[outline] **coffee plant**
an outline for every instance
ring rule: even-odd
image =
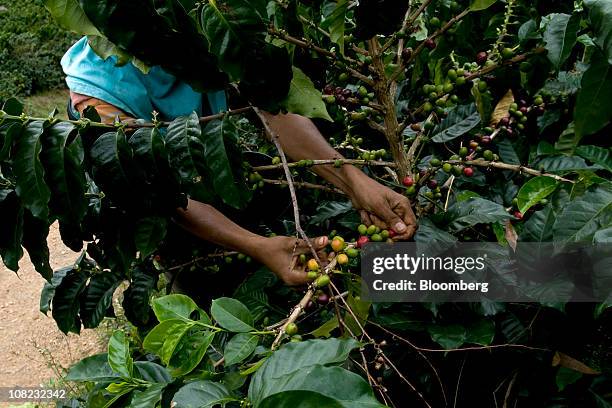
[[[100,1],[45,0],[46,7],[63,28],[87,36],[92,47],[103,57],[116,56],[119,64],[133,63],[144,71],[156,64],[203,92],[226,89],[233,110],[205,117],[160,118],[157,114],[135,121],[105,124],[91,108],[77,121],[27,117],[17,99],[7,100],[0,112],[0,252],[6,267],[17,272],[24,247],[36,269],[47,281],[39,304],[65,333],[98,326],[104,318],[113,316],[112,295],[123,285],[122,306],[132,328],[112,334],[107,353],[88,357],[71,368],[66,379],[84,383],[88,392],[59,406],[110,407],[430,407],[463,406],[612,407],[609,303],[501,303],[487,298],[471,303],[369,303],[360,297],[360,249],[369,242],[394,241],[395,232],[362,222],[342,192],[318,179],[311,170],[317,166],[360,166],[369,176],[410,198],[420,225],[413,240],[420,243],[493,242],[512,247],[518,242],[609,243],[612,238],[612,159],[609,139],[612,103],[612,2],[606,0],[565,1],[481,0],[362,1],[228,0]],[[211,246],[192,237],[172,221],[177,207],[186,207],[187,197],[211,204],[263,235],[330,235],[329,263],[321,263],[316,253],[301,257],[312,281],[305,290],[289,288],[247,256]],[[301,114],[312,119],[344,159],[288,161],[260,109]],[[58,221],[63,243],[81,254],[74,264],[53,272],[46,240],[51,224]],[[170,294],[166,272],[199,275],[197,295]],[[609,292],[612,267],[594,283]],[[555,290],[552,283],[540,285],[540,291]]]

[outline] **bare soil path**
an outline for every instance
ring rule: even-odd
[[[26,253],[23,260],[18,275],[7,269],[0,263],[0,387],[27,387],[48,385],[50,380],[58,378],[62,368],[66,368],[83,357],[100,352],[104,349],[101,335],[94,330],[83,330],[80,336],[72,334],[67,336],[60,332],[51,316],[47,317],[39,311],[39,303],[40,293],[45,281],[33,268]],[[54,269],[71,264],[79,256],[64,246],[60,238],[58,228],[55,223],[51,228],[48,240],[51,258],[51,265]]]

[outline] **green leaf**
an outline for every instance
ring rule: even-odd
[[[478,11],[483,10],[488,8],[492,5],[498,1],[496,0],[473,0],[470,4],[470,10],[473,11]]]
[[[125,334],[122,330],[115,330],[113,333],[109,341],[108,348],[108,363],[112,370],[124,378],[131,378],[133,373],[133,360],[130,354],[129,341]]]
[[[161,322],[170,319],[180,319],[184,321],[192,319],[192,315],[196,310],[198,313],[198,317],[192,320],[199,320],[207,324],[210,324],[210,319],[206,313],[196,305],[196,304],[192,299],[185,295],[179,294],[173,294],[154,299],[152,302],[152,307],[157,318]]]
[[[603,243],[612,244],[612,226],[607,228],[599,230],[595,233],[593,239],[593,243]]]
[[[466,342],[468,335],[465,327],[458,324],[448,325],[446,326],[437,324],[435,325],[429,326],[428,330],[432,340],[436,342],[446,350],[459,348]]]
[[[39,309],[42,313],[47,314],[50,309],[52,300],[55,293],[55,289],[61,282],[65,277],[69,271],[73,269],[73,265],[68,267],[62,268],[54,272],[50,282],[46,282],[41,293],[39,305]]]
[[[96,27],[91,22],[79,4],[78,0],[44,0],[43,3],[58,24],[65,29],[83,35],[100,35],[100,33]]]
[[[225,364],[227,366],[240,363],[252,354],[256,347],[260,339],[256,335],[252,335],[247,333],[239,333],[232,337],[226,345],[224,351]]]
[[[172,381],[172,377],[166,368],[158,364],[148,361],[134,361],[134,368],[136,369],[133,376],[149,382],[168,383]]]
[[[159,274],[154,268],[145,269],[140,266],[136,266],[132,271],[132,275],[130,285],[124,292],[122,305],[126,316],[130,322],[138,327],[146,326],[150,319],[151,314],[150,299],[153,292],[156,288]]]
[[[112,381],[117,378],[117,374],[113,372],[108,363],[108,357],[107,353],[102,353],[91,356],[85,358],[70,367],[66,376],[66,380],[73,381]]]
[[[572,384],[579,380],[579,379],[583,377],[583,373],[564,367],[559,367],[556,376],[556,382],[557,388],[560,392],[564,390],[567,386]]]
[[[327,111],[326,105],[322,99],[322,93],[315,88],[313,83],[309,77],[301,70],[295,66],[292,68],[293,76],[287,98],[287,111],[311,118],[319,118],[332,121]]]
[[[481,122],[481,118],[474,104],[462,105],[449,112],[448,116],[434,129],[432,140],[437,143],[443,143],[454,139],[464,135],[476,127]]]
[[[167,365],[174,354],[176,349],[177,345],[193,326],[193,323],[187,323],[183,322],[180,324],[176,324],[171,326],[164,334],[164,338],[161,350],[157,353],[160,357],[162,362]]]
[[[493,341],[495,334],[495,324],[493,320],[483,318],[475,323],[467,327],[466,332],[466,338],[465,342],[479,345],[486,346],[490,345]]]
[[[557,217],[553,227],[554,242],[592,242],[594,234],[599,230],[609,226],[612,222],[612,183],[606,183],[597,186],[580,197],[566,204]]]
[[[414,239],[417,244],[417,253],[425,253],[433,255],[444,251],[452,247],[457,242],[457,238],[447,232],[440,229],[428,218],[421,218],[419,221],[419,227],[415,235]]]
[[[519,191],[517,196],[518,202],[518,208],[521,213],[525,214],[529,208],[539,203],[539,201],[545,198],[554,192],[557,187],[558,183],[556,180],[551,177],[543,176],[539,176],[531,179],[522,186]]]
[[[79,299],[85,288],[89,275],[84,269],[70,269],[55,290],[52,302],[52,315],[57,324],[58,328],[65,334],[69,332],[80,333],[81,325],[81,321],[79,317],[80,303]]]
[[[181,327],[186,325],[185,321],[181,319],[168,319],[155,326],[146,336],[143,341],[143,348],[152,353],[160,356],[162,348],[169,334],[176,330],[176,327]]]
[[[481,92],[478,86],[478,81],[475,81],[473,86],[471,90],[471,93],[474,98],[476,107],[483,123],[488,123],[490,119],[493,112],[493,100],[490,92]]]
[[[574,171],[591,169],[581,157],[574,156],[557,155],[559,156],[549,156],[544,158],[538,162],[538,168],[544,171],[552,173],[564,173]]]
[[[137,176],[141,173],[135,166],[133,160],[133,154],[127,142],[125,134],[121,131],[109,132],[102,135],[95,141],[90,150],[91,165],[94,182],[110,197],[129,208],[136,207],[142,196],[138,186],[142,184],[142,179]]]
[[[42,148],[42,143],[41,138],[45,129],[45,122],[36,121],[28,124],[16,141],[15,150],[15,155],[13,161],[13,169],[16,180],[16,186],[15,191],[22,201],[24,206],[31,211],[34,216],[43,220],[47,220],[49,213],[48,204],[50,199],[51,193],[44,179],[45,172],[42,164],[40,160],[40,155]]]
[[[164,389],[166,385],[164,384],[152,384],[142,391],[136,390],[133,394],[129,408],[147,408],[156,407],[161,400]]]
[[[612,117],[612,104],[609,103],[609,95],[612,95],[612,67],[600,52],[596,52],[592,57],[591,64],[587,71],[583,74],[581,91],[579,91],[574,112],[575,130],[577,134],[580,138],[597,132],[609,123]]]
[[[237,300],[230,298],[223,297],[218,299],[213,300],[211,308],[212,317],[219,323],[219,325],[227,330],[234,332],[248,332],[254,330],[253,326],[254,320],[252,315],[246,306]]]
[[[264,392],[261,396],[261,406],[268,407],[275,407],[272,403],[267,401],[268,397],[288,391],[309,391],[318,393],[331,399],[345,408],[361,407],[366,408],[380,408],[385,407],[377,401],[369,384],[359,375],[340,367],[328,367],[319,364],[309,366],[280,377],[272,377],[268,379],[266,386],[269,393]],[[278,401],[280,397],[274,397],[272,401]]]
[[[577,38],[577,34],[580,28],[580,17],[561,13],[553,13],[542,18],[541,26],[544,30],[543,37],[548,58],[556,69],[560,68],[570,55],[572,50],[576,43]]]
[[[330,35],[330,39],[333,43],[337,44],[341,55],[344,55],[345,46],[344,42],[345,28],[345,20],[348,7],[348,0],[340,0],[337,1],[333,10],[330,14],[325,17],[321,24],[321,28],[328,31]],[[294,79],[295,77],[295,71],[294,73]]]
[[[323,201],[318,205],[315,213],[308,221],[308,225],[317,225],[322,223],[335,217],[349,212],[353,210],[353,207],[350,201]]]
[[[134,235],[136,248],[140,253],[141,258],[146,258],[157,249],[158,246],[165,237],[167,232],[167,223],[166,218],[158,217],[148,217],[138,221],[137,227]]]
[[[247,68],[243,56],[248,52],[247,48],[253,44],[257,37],[261,38],[266,29],[267,14],[266,9],[266,3],[260,0],[253,1],[241,0],[218,0],[204,4],[202,9],[200,22],[204,33],[209,43],[210,52],[218,57],[220,67],[228,74],[233,81],[241,78]]]
[[[556,215],[554,210],[552,204],[548,204],[544,209],[537,211],[525,222],[523,231],[522,231],[520,240],[527,242],[550,242],[552,239],[552,229],[556,219]]]
[[[492,223],[512,218],[502,205],[496,203],[479,197],[474,197],[462,202],[456,203],[449,207],[445,217],[450,223],[449,228],[455,231],[460,231],[466,228],[482,223]]]
[[[584,4],[589,11],[590,22],[596,37],[596,42],[604,51],[607,57],[608,63],[612,65],[612,4],[606,0],[585,0]]]
[[[511,142],[507,139],[503,139],[497,143],[499,154],[501,158],[505,163],[512,164],[520,164],[520,160]]]
[[[277,383],[271,379],[284,378],[298,371],[317,365],[326,365],[342,363],[347,359],[352,350],[359,346],[358,342],[352,339],[342,339],[332,338],[325,340],[318,339],[286,344],[272,354],[252,378],[249,388],[248,395],[250,399],[256,406],[267,396],[280,391],[277,387]]]
[[[596,164],[612,173],[612,155],[608,149],[602,147],[589,145],[584,146],[579,146],[576,150],[576,154],[586,159],[591,162]]]
[[[86,289],[81,296],[80,315],[82,321],[85,328],[94,328],[98,326],[107,314],[107,312],[112,306],[112,298],[116,289],[123,280],[121,276],[110,271],[104,271],[102,272],[93,274]]]
[[[0,254],[6,267],[15,272],[19,270],[19,261],[23,255],[22,243],[23,237],[24,209],[19,199],[13,190],[0,190],[2,194],[0,201],[0,225],[3,225],[0,229]]]
[[[75,237],[69,237],[65,235],[66,228],[62,228],[62,237],[66,243],[77,242],[73,245],[68,245],[74,250],[81,250],[82,244],[79,233],[81,229],[80,225],[87,210],[87,201],[85,197],[86,187],[86,179],[82,165],[83,147],[80,139],[76,139],[73,143],[68,144],[70,139],[77,130],[71,123],[60,122],[48,128],[42,137],[42,145],[43,149],[40,155],[41,161],[45,170],[45,180],[51,191],[49,206],[51,215],[56,217],[65,225],[76,231]]]
[[[199,328],[193,328],[187,335],[182,337],[181,341],[177,345],[174,354],[170,360],[168,366],[173,376],[177,377],[185,375],[189,373],[197,367],[204,358],[208,349],[215,337],[215,332],[210,331]]]
[[[229,390],[222,384],[206,380],[192,382],[185,385],[177,391],[172,400],[172,406],[175,408],[212,408],[218,405],[224,405],[229,402],[238,400],[231,395]]]
[[[314,391],[286,391],[275,394],[265,399],[258,407],[259,408],[332,408],[343,408],[343,405],[331,398]]]
[[[251,198],[251,192],[246,187],[242,173],[242,158],[237,147],[238,139],[238,131],[234,123],[230,117],[226,117],[222,120],[210,121],[203,130],[202,135],[207,166],[210,174],[214,175],[212,182],[216,192],[226,204],[238,209],[243,208]]]
[[[49,232],[49,224],[45,221],[34,217],[27,209],[24,213],[23,224],[23,240],[22,244],[29,254],[30,259],[36,270],[45,280],[50,281],[53,271],[49,263],[49,249],[47,243],[47,239]]]
[[[191,115],[177,118],[169,125],[165,137],[166,147],[170,160],[170,165],[175,172],[184,190],[189,191],[193,198],[203,202],[211,201],[213,194],[205,186],[203,181],[210,182],[202,179],[207,176],[205,166],[206,160],[198,116],[194,111]]]
[[[0,161],[6,160],[11,152],[14,142],[18,138],[22,131],[22,123],[13,123],[0,126]]]

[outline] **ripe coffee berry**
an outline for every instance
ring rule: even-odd
[[[476,62],[480,65],[484,64],[487,61],[488,55],[487,53],[483,51],[484,52],[479,52],[476,56]]]
[[[316,260],[314,259],[310,259],[307,264],[308,269],[311,271],[317,271],[319,268],[319,266]]]
[[[317,302],[322,305],[325,305],[329,303],[329,296],[325,293],[321,293],[317,298]]]
[[[410,187],[414,185],[414,180],[412,177],[408,176],[407,176],[402,180],[402,184],[407,187]]]
[[[514,213],[514,217],[519,220],[521,220],[523,218],[523,214],[519,211],[515,211]]]
[[[336,237],[332,240],[331,245],[332,249],[337,252],[342,250],[343,249],[345,244],[343,239],[340,238],[342,237]]]
[[[349,261],[349,259],[347,255],[345,254],[339,254],[337,257],[337,263],[340,265],[344,265],[348,263]]]
[[[367,236],[363,235],[362,237],[361,235],[357,241],[356,246],[358,248],[360,248],[368,242],[369,242],[369,238]]]
[[[436,44],[434,40],[430,39],[427,39],[424,43],[425,47],[426,47],[431,50],[432,50],[436,48]]]
[[[474,173],[474,170],[470,167],[465,167],[463,170],[463,174],[467,177],[472,177]]]

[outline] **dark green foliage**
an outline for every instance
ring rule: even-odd
[[[0,11],[0,101],[5,100],[12,96],[27,95],[49,89],[64,87],[64,76],[59,63],[62,56],[78,37],[60,29],[47,12],[40,1],[20,0],[1,0],[0,5],[7,11]]]

